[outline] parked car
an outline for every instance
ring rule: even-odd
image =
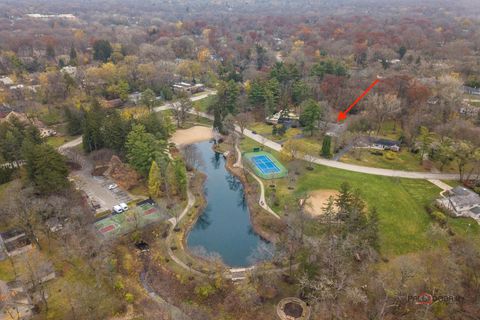
[[[115,184],[110,184],[108,187],[109,190],[112,190],[118,187],[118,185],[114,183]]]
[[[123,211],[127,211],[129,208],[127,204],[125,203],[120,203],[119,205],[122,209]]]
[[[113,208],[114,214],[119,214],[124,212],[122,211],[124,211],[120,205],[115,205]]]

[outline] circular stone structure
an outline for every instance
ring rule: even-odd
[[[310,309],[305,302],[297,298],[293,297],[289,297],[281,300],[278,304],[276,308],[277,314],[281,320],[306,320],[310,318]]]

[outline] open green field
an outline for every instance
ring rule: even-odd
[[[433,224],[424,207],[438,197],[440,189],[432,184],[425,180],[402,179],[369,175],[320,166],[315,166],[313,171],[304,170],[299,177],[295,191],[288,190],[286,179],[276,180],[276,190],[277,205],[270,204],[275,211],[281,213],[281,208],[295,199],[299,195],[320,189],[339,189],[342,182],[348,182],[352,187],[360,190],[362,196],[370,207],[376,207],[380,216],[380,234],[382,255],[393,256],[426,249],[431,247],[431,242],[428,235],[429,227]],[[449,224],[456,233],[468,235],[480,241],[480,227],[473,219],[455,218],[449,218]]]
[[[379,168],[398,170],[415,171],[426,171],[424,167],[420,163],[418,157],[407,150],[403,149],[399,152],[389,152],[393,157],[392,159],[388,159],[387,155],[387,151],[382,151],[370,149],[362,149],[358,150],[351,150],[339,159],[341,162]],[[361,153],[360,160],[356,158],[356,153]],[[373,153],[374,151],[383,154],[381,155],[377,155]]]

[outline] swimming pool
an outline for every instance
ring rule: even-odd
[[[251,158],[251,160],[258,168],[263,174],[268,174],[277,173],[281,172],[280,168],[266,155],[258,155],[260,156],[255,156]]]

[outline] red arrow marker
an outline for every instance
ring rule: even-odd
[[[377,78],[357,99],[348,107],[348,109],[343,112],[340,111],[337,118],[337,122],[339,122],[344,120],[347,118],[347,114],[359,101],[363,99],[366,94],[376,85],[380,82],[379,81]]]

